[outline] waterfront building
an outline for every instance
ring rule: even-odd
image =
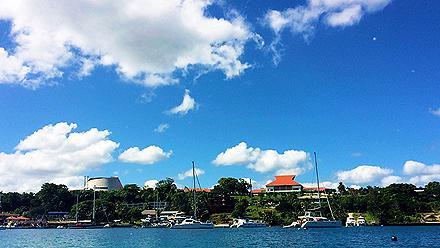
[[[211,191],[211,189],[207,188],[190,188],[186,187],[182,190],[185,192],[193,192],[193,191],[197,192],[201,192],[210,193]]]
[[[94,189],[97,191],[107,191],[111,190],[120,189],[123,187],[118,177],[114,176],[115,177],[98,177],[90,178],[86,179],[85,187],[83,188],[88,189]]]
[[[268,193],[284,193],[301,192],[303,188],[303,186],[299,183],[294,180],[295,179],[295,175],[277,175],[279,176],[275,176],[275,180],[265,185]]]

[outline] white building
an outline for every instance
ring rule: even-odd
[[[106,191],[111,190],[120,189],[123,187],[118,177],[97,177],[93,178],[88,178],[86,181],[84,189],[94,189],[97,191]]]

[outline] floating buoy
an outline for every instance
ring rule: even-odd
[[[392,236],[391,239],[393,241],[397,241],[397,236]]]

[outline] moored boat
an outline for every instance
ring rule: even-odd
[[[356,226],[357,223],[356,222],[355,218],[354,218],[352,213],[349,213],[349,215],[346,220],[346,227],[352,227]]]
[[[304,229],[313,228],[338,228],[342,226],[341,221],[337,220],[330,220],[327,218],[322,216],[321,211],[317,210],[312,210],[314,211],[306,211],[304,216],[299,217],[301,221],[301,228],[306,228]]]
[[[174,225],[169,228],[173,229],[212,229],[214,228],[214,224],[210,222],[203,222],[190,218],[183,220],[181,223],[177,224]]]
[[[232,228],[256,228],[267,227],[267,224],[262,222],[257,222],[252,220],[246,219],[235,219],[233,224],[229,227]]]
[[[367,224],[367,223],[364,217],[363,216],[359,216],[357,220],[357,226],[366,226]]]
[[[320,191],[318,167],[316,155],[316,152],[314,152],[315,167],[317,184],[317,188],[319,208],[311,210],[305,212],[304,216],[300,217],[301,228],[307,229],[310,228],[335,228],[342,227],[341,221],[335,220],[331,206],[326,194],[327,203],[332,217],[332,221],[322,215],[321,210],[322,206],[321,205],[321,196]]]
[[[197,212],[196,191],[196,175],[194,161],[192,162],[193,182],[193,218],[188,218],[184,219],[181,223],[177,223],[171,226],[170,229],[213,229],[215,225],[211,222],[202,222],[197,220]]]

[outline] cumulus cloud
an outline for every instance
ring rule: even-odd
[[[177,72],[196,67],[200,67],[211,70],[216,69],[223,71],[227,78],[237,76],[250,66],[240,60],[246,42],[254,37],[242,17],[235,12],[224,17],[214,17],[206,11],[216,1],[204,0],[171,0],[165,1],[145,0],[122,2],[114,0],[106,1],[95,1],[91,0],[73,1],[62,0],[58,1],[40,0],[36,1],[14,0],[0,1],[0,20],[5,20],[11,23],[11,31],[9,37],[15,45],[12,49],[0,47],[0,83],[16,83],[30,87],[37,87],[51,79],[62,77],[68,68],[79,67],[77,73],[80,77],[89,75],[96,66],[107,66],[116,70],[124,78],[143,85],[153,87],[178,83],[177,79],[173,77]]]
[[[120,154],[118,158],[121,162],[127,163],[131,163],[149,165],[153,164],[160,161],[168,158],[172,155],[172,151],[165,152],[163,149],[157,146],[152,145],[145,148],[141,150],[137,147],[133,147],[129,148]]]
[[[195,99],[193,98],[189,95],[190,91],[189,90],[185,90],[185,93],[181,104],[175,107],[174,107],[168,111],[167,112],[167,113],[174,114],[179,114],[183,115],[187,114],[190,110],[195,109],[197,105]]]
[[[161,133],[163,133],[171,126],[167,123],[161,123],[158,127],[154,129],[154,132]]]
[[[193,175],[193,170],[192,168],[182,173],[180,173],[178,174],[178,178],[179,180],[183,180],[189,177],[192,177]],[[204,173],[205,175],[205,171],[201,169],[197,168],[194,169],[196,175],[199,176],[203,175]]]
[[[295,174],[297,175],[303,173],[305,169],[304,166],[308,161],[308,155],[305,151],[297,150],[287,150],[282,153],[281,154],[274,150],[262,150],[259,148],[248,147],[244,141],[235,146],[230,148],[229,147],[226,151],[219,153],[213,163],[219,166],[234,165],[240,164],[247,165],[248,168],[262,173],[275,171],[278,174]]]
[[[363,184],[368,183],[375,182],[382,179],[383,178],[390,175],[393,171],[390,169],[384,168],[377,166],[361,165],[351,170],[345,171],[340,171],[336,173],[337,176],[339,181],[348,182],[359,184]]]
[[[78,124],[61,122],[54,125],[48,125],[38,130],[19,142],[15,149],[14,153],[0,152],[0,174],[2,178],[0,181],[0,190],[5,191],[16,191],[20,192],[29,191],[38,191],[41,184],[46,182],[63,183],[70,187],[76,188],[82,185],[84,173],[91,169],[112,161],[112,153],[120,144],[108,139],[110,132],[106,130],[101,131],[95,128],[89,130],[84,132],[73,132]]]
[[[144,188],[154,188],[152,189],[156,188],[156,184],[160,181],[153,179],[151,180],[149,180],[145,181],[144,186]]]
[[[423,185],[431,181],[439,181],[440,179],[440,166],[439,164],[427,165],[423,163],[415,161],[406,161],[404,164],[403,169],[403,173],[407,175],[412,176],[409,180],[410,183],[417,185]]]
[[[440,116],[440,108],[436,108],[438,109],[430,109],[429,112],[434,115],[436,116]]]
[[[322,187],[330,189],[337,189],[339,183],[337,183],[329,181],[320,181],[320,187]],[[302,187],[311,188],[315,188],[317,187],[317,183],[315,182],[313,183],[300,183],[304,186]]]
[[[394,183],[404,183],[404,179],[402,177],[393,175],[389,175],[391,176],[387,176],[381,179],[381,182],[382,186],[386,186],[385,187],[390,185]]]
[[[302,35],[305,40],[309,40],[319,23],[322,22],[326,25],[332,27],[341,27],[350,26],[358,23],[365,14],[375,12],[381,10],[389,4],[392,0],[308,0],[305,5],[301,5],[281,11],[275,10],[270,10],[265,14],[264,23],[270,27],[275,34],[275,40],[271,43],[270,48],[274,54],[274,63],[276,64],[280,61],[280,56],[278,47],[280,39],[280,33],[287,28],[293,33]]]

